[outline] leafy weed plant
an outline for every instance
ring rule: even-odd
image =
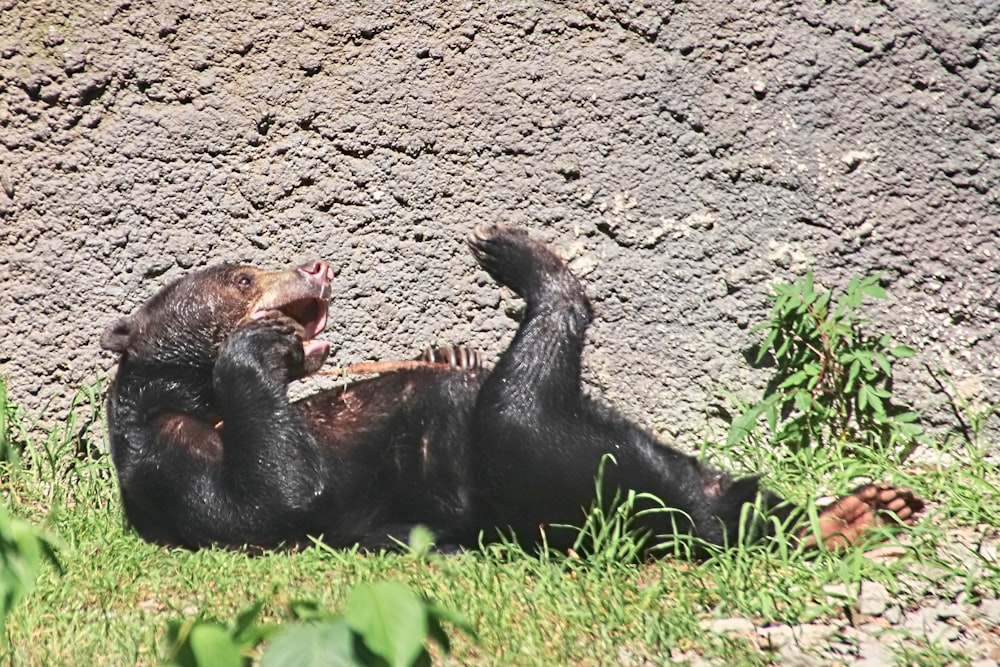
[[[727,443],[733,446],[756,428],[760,416],[764,417],[775,442],[786,446],[794,452],[834,445],[897,452],[903,461],[918,444],[929,442],[919,424],[918,412],[892,404],[893,361],[914,355],[912,348],[894,344],[889,334],[875,335],[865,331],[868,321],[860,312],[864,297],[883,299],[887,296],[877,277],[853,278],[836,300],[832,291],[817,288],[811,271],[793,283],[774,283],[773,307],[769,319],[753,329],[765,333],[755,361],[758,365],[767,360],[774,364],[774,374],[762,399],[747,408],[732,424]]]
[[[450,642],[442,624],[445,620],[473,636],[475,630],[460,616],[419,597],[408,587],[397,582],[380,582],[371,585],[362,584],[351,589],[343,615],[332,614],[313,602],[297,601],[291,605],[291,611],[298,621],[281,625],[257,624],[264,602],[258,601],[238,614],[234,620],[224,624],[198,617],[175,619],[169,623],[167,639],[171,649],[167,667],[240,667],[251,664],[251,659],[262,642],[269,642],[260,659],[260,667],[276,667],[296,665],[337,665],[341,667],[417,667],[431,664],[426,642],[433,639],[444,653],[450,652]]]
[[[5,498],[0,498],[0,631],[4,628],[8,616],[14,607],[19,602],[34,588],[44,563],[49,562],[58,568],[59,564],[55,551],[53,541],[35,526],[19,518],[11,516],[5,506]],[[17,413],[8,405],[5,381],[0,377],[0,465],[14,463],[18,461],[17,453],[11,446],[10,431],[14,423],[9,418]]]

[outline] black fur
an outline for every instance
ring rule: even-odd
[[[294,316],[273,310],[247,317],[263,301],[278,302],[273,294],[329,293],[319,272],[325,265],[257,278],[262,291],[227,311],[219,306],[241,298],[230,284],[241,267],[223,267],[195,274],[167,288],[136,313],[110,326],[101,344],[123,354],[108,405],[111,444],[128,519],[145,539],[177,546],[273,547],[305,543],[314,535],[334,546],[391,547],[417,523],[429,526],[443,547],[475,546],[482,535],[512,534],[525,545],[535,545],[543,529],[551,546],[570,546],[574,534],[549,528],[553,524],[578,524],[595,497],[595,475],[605,454],[615,459],[604,467],[605,498],[625,489],[650,493],[684,514],[650,513],[637,520],[637,527],[652,535],[669,535],[679,530],[720,546],[736,540],[744,505],[759,497],[757,478],[734,479],[658,442],[647,432],[582,393],[580,383],[581,351],[592,311],[580,283],[551,251],[521,230],[495,227],[477,230],[468,241],[479,263],[499,282],[510,287],[527,302],[520,329],[491,372],[474,362],[403,370],[317,394],[293,404],[286,397],[288,381],[316,369],[303,356],[303,326]],[[793,510],[770,493],[762,492],[763,502],[785,517]],[[431,350],[422,357],[435,362],[444,357]]]

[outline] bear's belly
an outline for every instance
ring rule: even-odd
[[[448,525],[463,524],[470,520],[475,486],[470,455],[469,433],[476,397],[487,372],[480,370],[413,369],[392,373],[328,390],[300,400],[295,406],[326,453],[331,482],[328,488],[340,516],[350,516],[354,508],[368,516],[363,523]]]

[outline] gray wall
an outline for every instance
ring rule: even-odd
[[[101,329],[187,269],[223,260],[246,260],[271,267],[320,256],[340,270],[329,337],[338,362],[410,356],[429,342],[471,342],[494,356],[513,331],[512,304],[473,264],[461,240],[475,223],[510,222],[533,228],[560,247],[586,281],[599,315],[587,354],[587,383],[649,426],[686,444],[720,431],[716,415],[728,392],[754,399],[764,382],[743,360],[751,326],[766,310],[767,284],[812,268],[826,285],[843,285],[852,273],[882,270],[893,301],[874,310],[881,326],[922,353],[904,368],[899,387],[910,400],[940,416],[943,397],[928,388],[923,362],[954,372],[968,394],[1000,401],[998,315],[1000,252],[1000,4],[993,2],[665,2],[357,3],[20,1],[0,0],[0,361],[14,401],[31,408],[63,405],[72,387],[109,373],[114,361],[96,346]]]

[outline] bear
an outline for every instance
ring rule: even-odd
[[[144,540],[175,547],[262,550],[303,546],[317,539],[334,548],[391,549],[405,541],[414,525],[427,526],[441,550],[476,548],[485,541],[508,539],[527,547],[572,548],[578,535],[564,526],[578,526],[598,498],[613,499],[633,490],[637,495],[633,527],[650,554],[676,536],[693,536],[695,545],[729,547],[750,535],[769,535],[776,519],[799,524],[790,539],[815,544],[850,544],[883,519],[912,525],[924,502],[907,489],[869,483],[821,510],[818,535],[804,527],[804,511],[760,486],[759,476],[733,478],[664,443],[581,389],[581,354],[593,311],[581,283],[553,250],[525,230],[504,226],[478,226],[466,241],[482,268],[525,301],[524,314],[510,344],[490,368],[468,348],[430,349],[413,362],[386,366],[387,372],[289,401],[288,384],[322,369],[330,345],[316,338],[326,327],[335,274],[330,264],[319,260],[279,272],[228,263],[191,273],[162,288],[149,301],[105,329],[99,344],[118,355],[118,367],[106,399],[109,441],[127,521]]]

